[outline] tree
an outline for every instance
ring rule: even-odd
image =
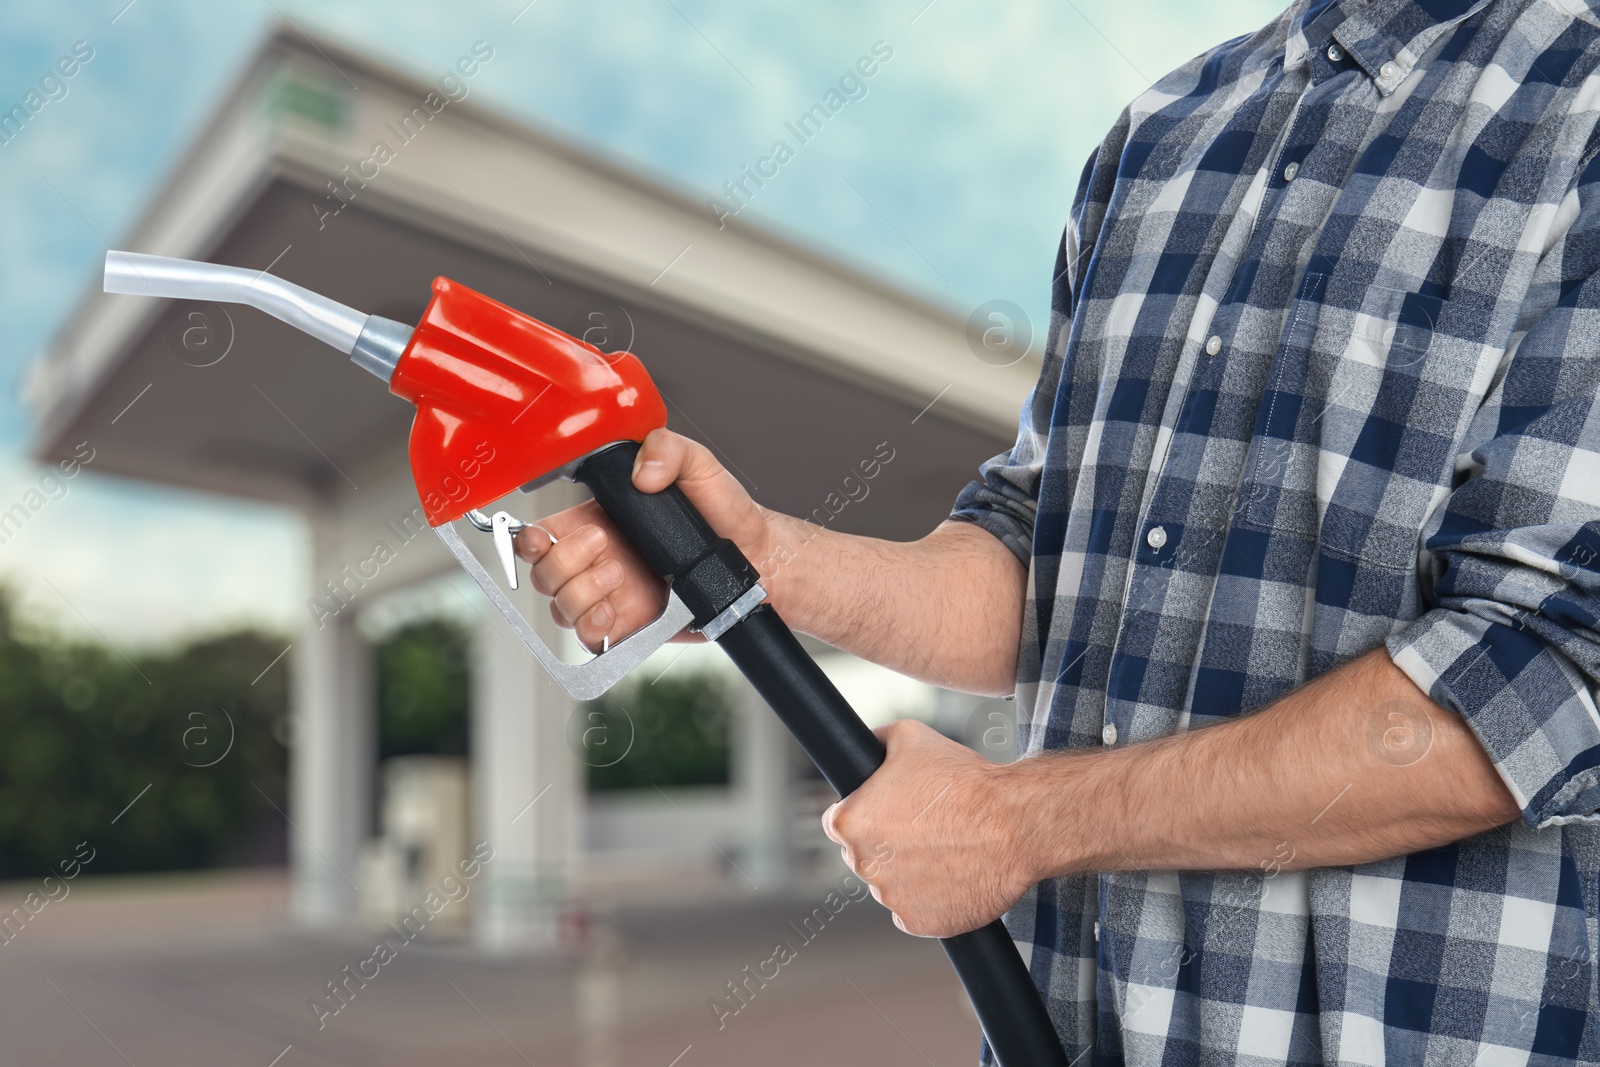
[[[286,764],[286,670],[283,662],[262,673],[284,648],[282,640],[245,631],[193,643],[172,653],[145,655],[129,661],[111,649],[49,636],[20,637],[12,625],[8,598],[0,593],[0,877],[41,877],[85,840],[96,850],[92,873],[198,867],[249,861],[279,852],[270,842],[281,819],[267,799],[282,807]]]
[[[589,788],[600,790],[727,784],[730,774],[731,704],[726,681],[714,673],[704,672],[648,681],[638,680],[624,684],[583,707],[568,732],[569,741],[588,767]]]

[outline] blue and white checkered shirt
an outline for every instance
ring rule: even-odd
[[[988,462],[953,511],[997,535],[1031,567],[1016,697],[1024,752],[1137,742],[1234,718],[1379,645],[1426,692],[1469,724],[1523,809],[1524,821],[1427,852],[1355,867],[1280,872],[1293,843],[1252,872],[1084,875],[1040,884],[1008,916],[1071,1056],[1086,1064],[1600,1064],[1595,965],[1600,884],[1600,195],[1600,16],[1582,0],[1301,0],[1265,29],[1208,52],[1157,83],[1126,110],[1086,169],[1061,252],[1048,351],[1013,450]],[[1399,763],[1421,755],[1400,711],[1393,731],[1374,739]]]

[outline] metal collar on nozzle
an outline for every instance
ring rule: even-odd
[[[107,252],[104,273],[104,291],[109,293],[248,304],[330,345],[387,383],[413,332],[410,326],[379,316],[369,315],[262,271],[181,259],[112,250]]]

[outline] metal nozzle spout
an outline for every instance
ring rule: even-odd
[[[161,256],[110,250],[105,257],[104,290],[109,293],[248,304],[332,346],[387,382],[411,332],[410,326],[367,314],[262,271]]]

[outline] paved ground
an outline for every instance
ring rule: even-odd
[[[312,1067],[316,1065],[536,1065],[540,1067],[772,1067],[855,1064],[955,1067],[976,1063],[978,1027],[937,944],[902,936],[871,899],[848,905],[807,943],[793,927],[822,902],[827,883],[781,898],[751,900],[716,890],[618,906],[614,959],[491,960],[432,930],[407,946],[320,1031],[308,1002],[327,982],[372,954],[372,936],[314,937],[293,931],[285,921],[286,884],[278,872],[76,881],[70,897],[48,905],[0,953],[0,1063],[120,1067]],[[794,948],[794,958],[720,1028],[707,1002],[771,956],[779,940]],[[0,884],[0,905],[18,903],[30,886]]]

